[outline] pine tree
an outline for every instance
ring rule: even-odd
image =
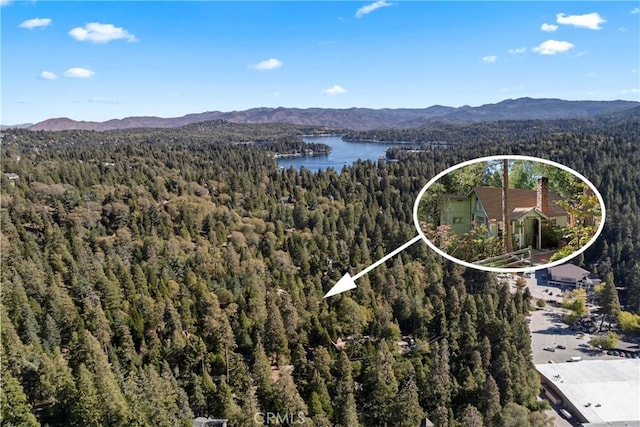
[[[4,368],[4,361],[3,359],[2,385],[0,388],[1,406],[0,419],[0,424],[9,426],[10,425],[33,427],[40,425],[33,414],[31,413],[31,409],[21,384],[9,371]]]
[[[258,400],[256,393],[256,389],[251,382],[246,390],[242,399],[241,407],[239,412],[229,417],[230,425],[242,427],[255,427],[255,416],[262,412]]]
[[[398,383],[393,368],[395,360],[387,345],[386,341],[382,340],[379,344],[375,360],[366,369],[364,375],[364,387],[363,394],[364,398],[363,409],[365,424],[370,425],[392,425],[394,421],[393,401],[398,392]]]
[[[627,285],[627,295],[626,308],[627,310],[636,314],[640,314],[640,261],[635,263],[626,281]]]
[[[494,425],[494,419],[501,409],[500,400],[500,392],[495,380],[491,374],[487,374],[485,384],[484,392],[481,397],[482,411],[484,418],[485,425]]]
[[[311,400],[316,404],[311,405],[310,415],[321,414],[325,414],[330,417],[333,415],[333,409],[332,402],[325,381],[317,371],[314,371],[309,385],[312,392],[312,396]]]
[[[258,341],[253,353],[252,376],[254,380],[257,390],[256,394],[261,407],[267,408],[271,407],[271,403],[273,398],[273,380],[271,374],[271,364],[264,351],[261,341]]]
[[[292,378],[290,367],[282,367],[281,366],[278,379],[273,386],[274,394],[274,401],[275,407],[280,414],[296,415],[301,414],[308,415],[308,410],[304,401],[300,396]]]
[[[460,415],[459,420],[460,427],[483,427],[483,420],[482,415],[476,407],[472,405],[467,405],[465,407]]]
[[[431,385],[434,403],[438,406],[449,407],[451,402],[452,384],[450,372],[451,367],[449,363],[449,349],[447,340],[444,339],[434,345],[432,357],[431,380]]]
[[[500,425],[506,427],[530,427],[529,415],[529,411],[525,408],[513,402],[510,402],[505,405],[500,412],[499,416],[500,420]]]
[[[352,375],[352,368],[351,363],[345,351],[340,352],[335,375],[336,383],[335,396],[333,402],[335,410],[334,415],[335,425],[341,427],[358,427],[359,425],[355,399],[354,394],[355,390],[355,386]]]
[[[414,427],[419,425],[424,416],[424,412],[419,404],[418,393],[415,377],[412,373],[403,383],[400,387],[399,391],[395,398],[395,408],[394,412],[396,416],[394,421],[394,425],[406,427]]]
[[[93,376],[83,363],[78,367],[77,380],[77,388],[78,392],[75,401],[73,413],[74,425],[81,426],[99,426],[103,425],[103,421],[104,413],[100,404],[98,392],[94,383]]]
[[[275,301],[275,297],[270,294],[267,298],[267,318],[264,330],[264,346],[265,352],[271,359],[275,354],[275,360],[277,365],[283,364],[289,358],[289,348],[286,333],[279,308]]]
[[[609,272],[604,279],[604,283],[595,287],[595,303],[600,306],[600,313],[602,314],[602,318],[599,329],[601,330],[605,319],[609,319],[609,331],[611,328],[611,319],[616,319],[621,310],[621,308],[614,280],[613,272]]]
[[[492,370],[492,374],[493,378],[497,378],[497,382],[500,392],[501,402],[505,404],[512,401],[514,397],[512,372],[508,355],[506,351],[501,351]]]

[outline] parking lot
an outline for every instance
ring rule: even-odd
[[[534,299],[542,299],[546,302],[544,308],[532,311],[529,322],[529,326],[532,337],[532,359],[534,364],[567,362],[573,358],[579,357],[585,360],[592,359],[616,359],[616,356],[593,350],[588,343],[593,335],[579,331],[575,331],[563,322],[562,295],[561,290],[557,287],[544,285],[544,280],[539,284],[535,274],[531,274],[530,277],[525,277],[529,289]],[[515,285],[515,277],[511,282]],[[540,272],[537,273],[540,278]]]
[[[531,333],[532,347],[532,359],[534,364],[555,363],[567,362],[573,358],[578,358],[582,360],[605,359],[619,359],[618,356],[608,355],[604,352],[594,351],[588,343],[592,336],[591,334],[573,330],[563,322],[563,312],[561,305],[563,299],[561,291],[558,287],[544,285],[545,281],[540,277],[541,273],[537,271],[538,279],[542,279],[539,284],[535,273],[531,273],[529,277],[525,276],[529,290],[534,298],[531,304],[535,307],[536,299],[542,299],[546,302],[544,308],[532,311],[528,321]],[[555,418],[556,426],[565,427],[574,425],[559,415],[560,406],[546,412]],[[515,292],[515,275],[502,276],[511,284],[513,292]]]

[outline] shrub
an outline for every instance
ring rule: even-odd
[[[598,347],[604,350],[609,350],[614,349],[617,347],[620,336],[613,331],[609,331],[606,335],[592,338],[589,342],[592,346]]]

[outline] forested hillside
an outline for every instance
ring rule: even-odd
[[[471,145],[456,137],[456,147],[413,152],[394,150],[395,162],[359,162],[349,168],[317,172],[277,169],[272,153],[296,138],[293,130],[267,144],[274,133],[237,128],[220,131],[220,123],[171,130],[42,132],[10,130],[2,135],[1,263],[2,313],[2,423],[8,425],[167,426],[188,425],[196,415],[229,419],[229,426],[255,426],[255,413],[290,414],[281,424],[290,426],[301,419],[311,426],[417,426],[425,415],[438,426],[553,426],[538,408],[539,380],[530,359],[530,336],[525,320],[529,307],[527,291],[513,294],[493,274],[469,270],[444,261],[420,242],[358,280],[358,289],[327,299],[321,298],[346,271],[357,272],[417,235],[411,215],[416,195],[432,176],[457,162],[491,154],[529,154],[566,164],[589,178],[601,191],[608,209],[605,233],[584,258],[585,266],[597,261],[600,275],[612,270],[618,283],[629,288],[629,306],[640,297],[640,216],[638,209],[640,155],[637,124],[632,120],[580,129],[578,125],[538,122],[531,132],[532,122],[522,122],[500,138],[482,137],[485,124],[464,130],[478,136]],[[11,181],[6,173],[19,175]]]

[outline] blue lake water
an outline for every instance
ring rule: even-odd
[[[298,157],[285,157],[277,159],[278,165],[286,169],[292,166],[298,170],[302,167],[312,171],[325,170],[330,167],[338,171],[358,160],[371,160],[375,162],[381,157],[384,158],[387,149],[394,146],[398,146],[398,143],[358,142],[348,142],[343,140],[338,136],[321,136],[319,137],[304,137],[304,141],[308,143],[322,143],[332,147],[331,153],[327,154]]]

